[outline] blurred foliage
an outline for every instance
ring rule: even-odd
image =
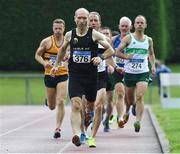
[[[139,1],[130,0],[126,1],[122,0],[93,0],[89,1],[85,0],[52,0],[54,1],[48,0],[0,0],[0,11],[1,15],[0,26],[0,43],[1,41],[0,49],[1,53],[0,60],[0,70],[19,70],[17,71],[26,70],[42,70],[42,66],[41,66],[34,60],[34,56],[35,52],[38,47],[41,40],[46,37],[52,34],[52,21],[57,18],[63,18],[66,22],[66,31],[67,31],[75,27],[74,20],[74,14],[75,10],[81,7],[85,7],[90,11],[95,11],[99,12],[102,18],[102,25],[111,27],[112,30],[118,30],[118,26],[119,20],[122,16],[127,16],[133,21],[136,16],[140,14],[146,16],[148,23],[148,27],[146,31],[146,34],[152,37],[154,41],[154,46],[157,58],[169,59],[172,63],[174,59],[170,59],[174,54],[175,49],[176,31],[174,19],[175,19],[175,14],[180,11],[177,9],[173,9],[173,7],[178,8],[179,1],[175,0],[137,0]],[[161,41],[164,31],[168,34],[163,41],[168,44],[168,48],[164,55],[163,46],[163,42]],[[160,3],[163,3],[165,10],[164,12],[160,12]],[[162,20],[166,19],[167,21],[164,26],[165,30],[161,32],[161,29],[164,23]],[[159,17],[163,15],[166,17]]]

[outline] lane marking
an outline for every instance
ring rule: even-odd
[[[17,131],[21,129],[31,125],[45,119],[50,117],[55,115],[54,114],[46,116],[42,118],[40,118],[25,124],[14,129],[8,131],[4,133],[0,134],[0,137],[4,136]]]
[[[64,152],[72,143],[71,141],[69,142],[61,149],[57,152],[59,154],[60,152],[60,154]]]

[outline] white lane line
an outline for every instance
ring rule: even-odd
[[[53,115],[49,115],[42,118],[40,118],[30,122],[23,125],[14,129],[8,131],[4,133],[0,134],[0,137],[4,136],[19,130],[26,127],[38,122],[45,119],[50,117],[54,115],[52,114]]]
[[[59,154],[60,152],[60,154],[64,152],[72,143],[71,141],[69,142],[61,149],[57,152]]]

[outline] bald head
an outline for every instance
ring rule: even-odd
[[[146,19],[143,15],[138,15],[135,19],[134,25],[135,31],[141,32],[145,32],[143,31],[145,30],[147,26]]]
[[[87,29],[87,27],[89,23],[89,11],[87,9],[83,8],[80,8],[76,10],[75,13],[74,20],[78,28],[82,30],[83,29]]]
[[[83,8],[80,8],[75,11],[75,16],[76,16],[81,13],[86,14],[89,16],[89,11],[87,9]]]
[[[146,24],[147,22],[146,17],[142,15],[138,15],[135,19],[135,23],[137,19],[141,19],[145,21]]]

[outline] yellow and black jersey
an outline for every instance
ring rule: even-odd
[[[53,65],[54,65],[56,60],[58,51],[59,51],[60,47],[57,46],[56,43],[54,35],[52,35],[51,38],[52,45],[51,45],[50,49],[47,50],[44,54],[44,58],[47,62],[48,61]],[[68,71],[66,67],[65,69],[64,62],[61,62],[61,64],[59,64],[59,68],[55,75],[57,76],[62,75],[68,74]],[[49,75],[50,73],[51,68],[46,68],[45,71],[45,75]]]

